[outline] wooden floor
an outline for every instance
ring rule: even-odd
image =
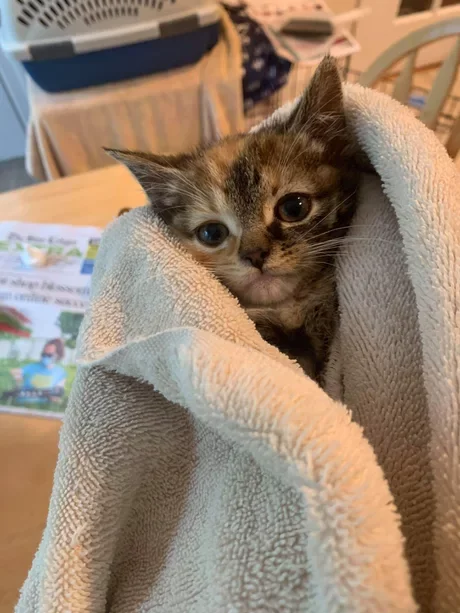
[[[24,157],[0,162],[0,193],[35,184],[37,181],[29,176],[26,171]]]

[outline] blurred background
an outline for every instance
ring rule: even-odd
[[[208,0],[0,0],[1,21],[0,36],[0,192],[80,173],[114,163],[101,151],[103,146],[173,153],[246,129],[301,92],[321,57],[328,52],[338,58],[345,80],[362,83],[383,90],[408,105],[442,139],[452,157],[456,157],[460,91],[457,73],[459,54],[460,0],[319,0],[315,2],[287,0],[216,3]]]

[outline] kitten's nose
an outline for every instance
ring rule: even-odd
[[[244,252],[241,255],[242,259],[249,262],[253,266],[261,270],[262,270],[264,264],[269,254],[269,251],[260,249],[255,249],[250,251]]]

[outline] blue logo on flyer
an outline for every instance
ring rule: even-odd
[[[81,274],[92,274],[94,266],[95,259],[97,254],[100,242],[100,238],[91,238],[88,244],[88,248],[84,257],[81,268]]]

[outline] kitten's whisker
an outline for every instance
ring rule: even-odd
[[[312,271],[312,266],[316,265],[327,266],[335,270],[337,266],[336,262],[332,260],[323,260],[315,259],[314,261],[304,265],[305,266],[299,265],[298,269],[301,274],[304,270],[310,272]]]
[[[356,190],[350,194],[336,205],[336,206],[323,217],[321,217],[313,227],[309,229],[309,232],[313,232],[321,223],[331,215],[336,212],[342,206],[357,194],[357,190]]]
[[[312,243],[315,244],[321,244],[327,240],[334,240],[334,238],[323,238],[330,234],[335,233],[342,232],[342,234],[336,238],[339,239],[343,239],[345,236],[345,231],[351,227],[352,226],[342,226],[317,234],[316,234],[311,238],[318,242]],[[317,240],[320,239],[324,239],[320,241]]]
[[[345,226],[341,226],[338,228],[333,228],[324,232],[315,235],[315,239],[325,235],[342,230],[348,230],[352,228],[368,228],[370,227],[366,224],[352,224]]]
[[[287,167],[288,163],[290,163],[290,156],[296,145],[297,145],[301,138],[303,138],[305,134],[303,130],[299,130],[290,144],[283,159],[283,164],[281,170],[281,175],[283,175]]]
[[[283,146],[279,148],[279,152],[277,158],[277,162],[276,164],[279,169],[280,174],[281,178],[283,176],[287,161],[287,152],[284,141],[283,142]],[[284,135],[286,135],[286,125],[285,123],[285,128]]]
[[[321,255],[325,254],[330,255],[335,255],[339,247],[355,244],[360,244],[367,243],[371,245],[377,243],[382,243],[394,245],[398,244],[397,242],[385,239],[381,239],[377,238],[373,239],[362,237],[343,237],[336,239],[328,240],[323,243],[312,245],[308,252],[308,257],[314,257],[317,255]]]
[[[338,99],[342,96],[342,92],[340,91],[335,94],[335,97],[330,97],[317,109],[315,113],[310,116],[305,126],[305,130],[309,130],[314,123],[318,121],[318,117],[322,115],[325,117],[336,117],[338,120],[341,116],[336,113],[330,113],[332,112],[324,113],[322,112],[325,106],[330,105],[330,103]]]
[[[324,216],[320,217],[316,223],[311,227],[307,227],[304,232],[304,233],[299,236],[297,240],[300,241],[307,237],[311,235],[318,226],[332,214],[334,213],[344,204],[352,197],[353,197],[355,193],[351,194],[343,200],[338,203],[335,207]],[[337,231],[337,228],[333,228],[328,231],[332,232]]]
[[[348,131],[346,127],[339,129],[334,128],[334,125],[330,125],[332,126],[328,126],[325,130],[325,134],[326,134],[333,131],[335,136],[339,135],[344,134]],[[291,162],[292,163],[296,161],[299,157],[310,151],[311,147],[305,147],[307,148],[301,150],[296,156],[293,160],[290,160]],[[304,129],[308,130],[308,126]],[[338,116],[337,120],[337,122],[339,118]],[[318,140],[320,139],[315,139]]]
[[[171,166],[168,167],[168,172],[173,175],[177,178],[179,182],[189,187],[190,187],[191,193],[184,192],[189,196],[193,194],[199,195],[206,200],[207,199],[207,195],[197,184],[192,182],[186,175],[185,173]],[[164,180],[164,178],[161,172],[156,173],[150,170],[145,172],[144,178],[148,178],[153,175],[154,176],[158,176]],[[174,184],[173,189],[174,193],[179,191],[179,187]]]
[[[210,268],[206,266],[203,266],[203,265],[201,262],[200,265],[204,267],[206,271],[215,276],[217,276],[216,273],[216,269],[214,268]]]
[[[370,243],[385,243],[399,246],[400,242],[396,240],[387,239],[375,237],[376,238],[366,237],[352,237],[346,236],[341,239],[343,243],[354,242],[364,242],[366,241]]]
[[[324,232],[315,235],[314,238],[315,240],[332,233],[337,232],[343,230],[348,230],[358,228],[367,228],[371,227],[367,224],[352,224],[345,226],[341,226],[337,228],[333,228]],[[382,239],[377,237],[365,236],[354,237],[347,234],[337,238],[337,239],[342,241],[347,240],[352,240],[354,239],[375,241],[382,240],[390,240],[388,239]],[[302,239],[310,233],[312,229],[305,231],[305,233],[299,237],[299,241]]]
[[[297,134],[295,136],[290,145],[285,158],[285,167],[290,160],[289,159],[291,153],[300,140],[304,135],[303,131],[299,130]]]

